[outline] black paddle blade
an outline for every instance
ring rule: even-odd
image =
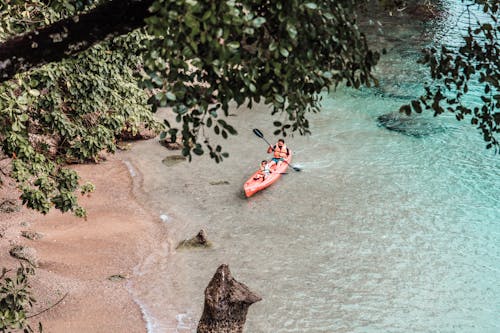
[[[254,127],[253,131],[255,135],[261,138],[265,137],[264,136],[263,134],[259,129],[255,128]]]
[[[285,160],[283,162],[287,164],[288,164],[289,168],[290,167],[295,171],[300,172],[301,170],[301,168],[290,164]]]

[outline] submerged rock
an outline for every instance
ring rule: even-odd
[[[249,290],[247,286],[237,281],[233,278],[227,265],[223,264],[217,270],[205,291],[205,297],[204,310],[197,329],[197,333],[242,333],[245,322],[248,309],[252,304],[261,300],[261,297]]]
[[[172,155],[165,157],[162,161],[163,164],[167,166],[172,166],[177,164],[186,160],[186,157],[182,155]]]
[[[210,247],[213,245],[208,240],[205,232],[202,228],[197,235],[190,239],[180,242],[177,248],[186,248],[201,247],[205,248]]]
[[[444,132],[445,130],[443,126],[439,125],[435,119],[429,119],[418,116],[408,115],[398,112],[394,112],[382,115],[377,118],[379,126],[385,127],[389,130],[398,132],[408,136],[421,137]]]
[[[209,184],[212,185],[228,185],[230,184],[229,181],[223,180],[219,180],[221,181],[210,181]]]

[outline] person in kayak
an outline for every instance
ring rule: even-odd
[[[285,160],[289,155],[289,149],[286,147],[284,139],[279,139],[277,143],[274,147],[269,146],[267,150],[268,153],[273,153],[274,155],[270,163],[274,162],[277,167],[278,167],[281,162]]]
[[[254,178],[254,180],[257,180],[262,179],[263,182],[269,174],[272,173],[269,163],[268,164],[267,160],[262,160],[260,166],[259,170],[258,172]]]

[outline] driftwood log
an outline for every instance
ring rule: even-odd
[[[205,299],[204,310],[197,329],[197,333],[242,333],[249,307],[254,303],[261,300],[261,297],[249,290],[247,286],[235,280],[232,276],[227,265],[222,264],[217,270],[205,291]]]

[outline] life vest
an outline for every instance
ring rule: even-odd
[[[257,173],[254,178],[254,180],[262,179],[264,180],[266,176],[270,173],[269,165],[267,164],[264,166],[261,165]]]
[[[259,174],[261,175],[265,175],[270,173],[270,171],[269,164],[267,164],[263,166],[261,165],[258,171]]]
[[[285,144],[284,143],[282,147],[281,150],[277,144],[276,144],[274,148],[274,158],[281,158],[285,159],[287,156],[287,148]]]

